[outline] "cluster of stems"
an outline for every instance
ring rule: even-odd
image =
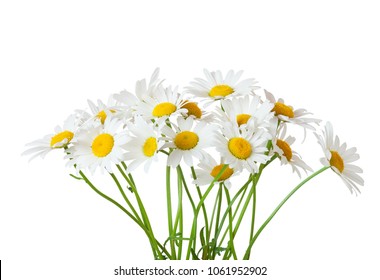
[[[229,189],[225,186],[224,182],[219,180],[228,166],[224,165],[223,167],[203,193],[200,187],[196,185],[197,199],[193,197],[185,178],[181,165],[176,168],[177,178],[177,186],[171,185],[171,174],[174,169],[166,165],[166,194],[168,237],[163,243],[157,240],[147,213],[132,174],[126,172],[127,168],[126,163],[116,165],[118,171],[125,180],[129,187],[125,190],[115,174],[110,174],[125,202],[124,206],[102,192],[80,170],[78,179],[83,179],[96,193],[116,206],[121,210],[141,228],[148,238],[154,259],[161,260],[179,260],[184,258],[188,260],[208,260],[221,259],[225,260],[250,259],[252,248],[258,237],[271,220],[290,197],[308,181],[328,168],[324,167],[310,175],[295,187],[278,205],[260,227],[256,229],[256,213],[257,185],[264,168],[275,159],[275,154],[267,163],[261,165],[258,172],[249,175],[247,181],[236,192],[232,198]],[[235,246],[237,233],[248,210],[250,214],[250,223],[248,244],[243,254],[239,256]],[[189,202],[193,216],[189,234],[185,232],[183,203],[186,198]],[[210,200],[209,193],[217,187],[213,208],[206,207],[206,200]],[[176,188],[177,202],[177,208],[173,207],[172,191]],[[196,179],[195,169],[191,166],[192,179]],[[202,229],[197,225],[203,224]]]

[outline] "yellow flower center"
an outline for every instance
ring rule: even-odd
[[[220,97],[218,96],[226,97],[228,95],[232,94],[234,91],[234,89],[227,85],[216,85],[210,90],[209,95],[209,96],[214,97]]]
[[[174,142],[176,146],[176,147],[182,150],[189,150],[193,148],[198,144],[199,140],[199,138],[197,134],[193,132],[187,131],[183,131],[179,133],[175,136]]]
[[[239,126],[240,126],[247,123],[251,116],[252,115],[246,114],[240,114],[236,116],[236,120]]]
[[[106,120],[107,116],[106,112],[103,110],[101,111],[95,116],[99,118],[102,124],[104,124],[105,120]],[[114,110],[110,110],[111,113],[115,113],[116,111]]]
[[[169,102],[164,102],[155,106],[152,112],[152,115],[156,117],[160,117],[168,115],[168,116],[175,112],[177,108],[176,107],[175,105]]]
[[[222,181],[226,180],[231,177],[233,173],[233,169],[232,169],[227,166],[227,167],[219,178],[218,181]],[[220,165],[215,166],[212,170],[210,174],[211,176],[215,178],[221,171],[224,166],[224,164],[220,164]]]
[[[104,133],[99,135],[93,140],[92,145],[92,151],[95,156],[100,157],[104,157],[108,155],[112,150],[114,145],[114,140],[113,136],[107,133]]]
[[[289,162],[292,158],[292,151],[289,144],[285,141],[281,140],[277,140],[276,144],[283,152],[283,157],[284,155]]]
[[[155,153],[157,149],[157,143],[156,138],[152,137],[149,137],[145,142],[143,146],[143,151],[144,155],[148,157],[152,157]]]
[[[61,148],[65,146],[73,139],[74,135],[75,134],[70,131],[66,130],[57,134],[52,137],[50,143],[50,147],[55,148]],[[61,145],[57,145],[55,144],[60,143],[66,139],[67,140],[66,143],[65,143]]]
[[[251,145],[246,139],[239,137],[234,137],[236,138],[231,138],[228,143],[228,148],[232,155],[239,159],[245,160],[245,159],[249,158],[252,153],[252,149]]]
[[[334,151],[330,151],[331,153],[330,165],[335,167],[340,171],[338,172],[342,173],[344,169],[344,162],[342,158],[339,154],[338,152]]]
[[[271,110],[277,115],[282,115],[286,116],[290,118],[294,118],[294,112],[292,107],[279,102],[276,102],[273,109]]]
[[[180,108],[184,108],[188,110],[187,115],[188,113],[188,116],[192,115],[199,119],[202,117],[202,112],[201,110],[196,103],[192,102],[189,102],[185,104]]]

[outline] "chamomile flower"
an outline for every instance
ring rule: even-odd
[[[107,117],[111,115],[111,116],[116,117],[120,115],[120,111],[117,110],[117,102],[113,97],[111,94],[106,105],[101,100],[97,100],[97,105],[90,100],[88,100],[88,104],[90,108],[94,120],[97,120],[101,122],[101,124],[104,124]]]
[[[210,185],[211,183],[217,176],[221,171],[225,165],[223,161],[219,164],[209,155],[198,164],[199,169],[195,169],[195,171],[197,178],[194,183],[201,186],[204,185]],[[226,168],[217,181],[218,182],[223,182],[226,187],[230,188],[231,186],[230,178],[237,174],[234,169],[227,166]]]
[[[128,172],[131,172],[137,167],[145,162],[144,168],[147,173],[151,164],[153,160],[157,160],[158,152],[161,146],[156,127],[154,127],[152,121],[148,123],[140,117],[136,117],[134,123],[128,123],[128,131],[130,132],[131,136],[130,140],[123,146],[126,151],[125,158],[127,161],[131,161],[128,165]]]
[[[161,85],[163,81],[158,79],[159,73],[159,68],[156,68],[151,77],[149,83],[144,79],[136,82],[135,90],[135,94],[129,92],[124,90],[117,94],[113,94],[113,98],[122,105],[123,111],[126,119],[131,118],[134,114],[139,103],[144,101],[146,97],[152,97],[156,96],[156,92]]]
[[[206,154],[204,150],[205,148],[210,147],[213,141],[214,130],[214,126],[210,125],[203,121],[195,123],[193,118],[184,119],[183,117],[178,117],[177,122],[178,126],[172,123],[174,130],[168,126],[164,126],[160,131],[166,136],[162,139],[168,142],[161,148],[169,148],[173,149],[168,157],[167,166],[178,167],[182,157],[188,166],[193,166],[193,157],[202,160]]]
[[[204,72],[206,79],[196,78],[195,77],[195,81],[191,82],[189,87],[187,87],[187,91],[195,96],[215,100],[223,99],[227,97],[251,93],[252,89],[259,88],[253,85],[257,83],[253,78],[240,81],[239,80],[243,72],[244,71],[240,71],[236,73],[231,69],[224,78],[222,74],[219,70],[215,72],[210,72],[204,68]]]
[[[270,154],[276,153],[281,161],[281,165],[289,165],[292,167],[292,171],[297,173],[301,179],[301,174],[299,168],[303,170],[306,174],[308,170],[309,171],[313,171],[301,158],[291,147],[291,146],[296,140],[294,137],[290,136],[285,137],[286,133],[286,129],[284,128],[281,133],[280,137],[275,137],[272,142],[273,148]]]
[[[276,100],[272,93],[265,90],[265,94],[267,99],[268,100],[275,105],[272,110],[277,118],[282,121],[289,123],[293,123],[299,125],[305,129],[309,129],[314,131],[315,129],[313,125],[321,123],[319,119],[306,117],[305,116],[312,114],[304,109],[300,109],[294,110],[292,106],[285,104],[282,98]]]
[[[137,114],[142,116],[146,120],[155,120],[159,125],[172,116],[176,116],[187,111],[186,109],[180,107],[184,104],[184,100],[182,98],[182,94],[179,93],[177,87],[173,89],[170,87],[166,88],[160,87],[156,93],[155,97],[146,96],[143,101],[138,104],[137,109]]]
[[[103,171],[105,168],[108,172],[112,172],[112,165],[120,163],[123,159],[123,151],[122,146],[127,142],[128,138],[127,134],[124,132],[119,132],[122,122],[116,118],[107,117],[103,126],[98,123],[93,123],[91,127],[87,127],[78,131],[72,146],[68,149],[66,158],[71,159],[67,165],[76,166],[77,170],[87,169],[94,173],[98,167]]]
[[[28,160],[30,161],[35,158],[39,156],[43,158],[51,151],[57,149],[63,148],[67,148],[73,138],[79,124],[82,124],[78,120],[77,115],[73,114],[68,117],[65,121],[62,127],[57,125],[54,130],[54,134],[47,135],[41,139],[31,142],[26,145],[31,147],[23,152],[22,155],[34,155]]]
[[[193,101],[185,100],[182,106],[181,105],[181,109],[186,109],[187,111],[182,113],[182,116],[186,118],[188,117],[192,117],[196,120],[201,120],[210,123],[214,121],[214,116],[208,112],[201,109],[201,108],[197,102]]]
[[[235,123],[226,123],[221,127],[222,133],[218,133],[216,139],[216,148],[219,153],[220,151],[221,156],[230,167],[237,171],[241,171],[244,167],[246,169],[251,173],[258,173],[258,168],[257,164],[265,163],[269,160],[269,156],[265,154],[267,150],[266,146],[268,141],[271,137],[270,134],[263,129],[254,130],[253,128],[247,126],[246,129],[239,129],[239,126]]]
[[[322,136],[314,133],[318,140],[318,142],[321,146],[326,157],[321,158],[321,163],[325,166],[330,166],[333,171],[341,177],[343,181],[351,192],[360,193],[360,189],[355,185],[357,184],[363,186],[364,184],[364,179],[357,173],[361,173],[364,171],[359,167],[352,164],[352,163],[360,158],[356,151],[358,150],[354,147],[347,149],[347,144],[345,143],[341,144],[338,136],[334,136],[333,128],[330,122],[327,122]]]
[[[216,110],[222,123],[227,122],[236,122],[239,127],[242,125],[252,125],[255,129],[259,127],[269,127],[269,122],[273,117],[273,113],[271,111],[274,105],[266,101],[262,103],[259,96],[256,95],[252,97],[246,96],[241,98],[237,98],[226,100],[221,100],[221,105],[223,109],[217,107]]]

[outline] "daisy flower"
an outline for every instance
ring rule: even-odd
[[[127,142],[128,138],[125,132],[117,132],[121,126],[121,121],[116,118],[107,117],[103,126],[98,123],[93,123],[92,127],[87,127],[78,131],[72,146],[68,149],[66,158],[70,158],[69,165],[76,166],[77,170],[89,169],[91,173],[94,173],[99,166],[103,171],[104,167],[108,172],[112,172],[112,165],[120,163],[123,159],[123,151],[122,146]]]
[[[182,94],[178,93],[178,89],[177,87],[173,89],[170,87],[166,88],[160,87],[156,93],[155,97],[146,96],[144,100],[138,104],[137,109],[137,114],[142,116],[146,120],[153,120],[157,121],[159,125],[161,124],[170,117],[186,112],[188,110],[181,108],[185,101],[182,98]]]
[[[124,111],[126,114],[126,118],[132,117],[136,109],[137,105],[141,102],[147,97],[154,97],[158,89],[161,85],[163,81],[158,79],[159,73],[159,68],[156,68],[151,77],[149,83],[144,79],[136,82],[135,90],[135,94],[133,94],[125,90],[124,90],[117,94],[114,94],[113,97],[116,101],[123,105]]]
[[[295,142],[295,138],[291,136],[287,136],[285,139],[286,132],[286,128],[284,128],[281,133],[280,137],[275,137],[272,142],[273,148],[270,154],[276,153],[278,155],[282,165],[287,164],[292,167],[292,171],[297,173],[301,179],[301,175],[299,169],[303,169],[306,174],[308,170],[309,171],[313,171],[301,158],[298,153],[291,149],[291,145]]]
[[[187,91],[197,97],[210,98],[213,100],[223,99],[230,96],[234,96],[244,94],[249,94],[254,89],[259,88],[254,86],[257,82],[253,78],[240,81],[239,80],[243,72],[244,71],[240,71],[236,73],[231,69],[223,79],[223,74],[219,70],[215,72],[210,72],[204,68],[204,72],[206,79],[196,78],[195,77],[195,81],[189,83],[191,86],[187,87]]]
[[[223,161],[219,164],[210,156],[208,154],[205,159],[201,161],[198,165],[199,169],[195,169],[196,174],[197,178],[194,183],[201,186],[204,185],[210,185],[211,183],[220,172],[225,165]],[[226,187],[230,188],[231,186],[230,178],[236,174],[233,169],[228,166],[225,170],[221,175],[217,182],[224,183]]]
[[[240,171],[244,168],[248,170],[251,173],[257,173],[258,171],[257,163],[261,164],[265,163],[269,160],[269,156],[264,154],[267,150],[266,146],[268,141],[271,137],[269,133],[262,129],[255,130],[247,126],[246,129],[239,129],[239,126],[235,123],[226,123],[221,127],[222,133],[217,133],[216,142],[216,149],[221,153],[221,157],[225,159],[225,163],[229,164],[234,170]]]
[[[90,100],[87,100],[93,117],[93,119],[98,120],[103,124],[104,124],[107,117],[107,116],[112,115],[113,117],[117,117],[120,116],[120,112],[117,108],[117,100],[114,99],[112,95],[111,95],[108,100],[107,104],[104,104],[101,100],[97,100],[97,105]]]
[[[50,151],[61,148],[67,148],[73,138],[79,124],[81,123],[77,115],[73,114],[68,117],[65,121],[62,127],[57,125],[54,130],[54,134],[50,134],[45,136],[41,139],[32,142],[27,144],[30,148],[23,152],[22,155],[34,155],[28,160],[30,161],[35,158],[39,156],[43,159]]]
[[[222,123],[227,122],[235,122],[239,126],[249,124],[255,128],[262,127],[269,127],[269,120],[273,118],[273,112],[271,112],[273,105],[267,101],[262,103],[259,96],[255,95],[251,100],[249,96],[245,96],[242,98],[236,98],[228,100],[222,100],[221,105],[223,109],[217,107],[216,110]]]
[[[181,115],[186,118],[189,117],[191,117],[195,119],[196,120],[200,120],[210,123],[214,121],[214,119],[213,115],[208,112],[205,111],[200,108],[197,102],[187,100],[186,99],[181,107],[181,109],[185,109],[188,110]]]
[[[132,160],[128,165],[128,172],[130,172],[145,162],[144,168],[147,173],[151,164],[153,160],[157,160],[158,152],[160,148],[160,142],[158,138],[157,131],[151,122],[148,123],[140,117],[136,117],[134,124],[130,123],[128,125],[128,130],[131,134],[131,139],[124,145],[124,149],[128,152],[125,155],[125,160]]]
[[[163,137],[163,140],[169,141],[161,148],[169,148],[173,149],[168,157],[167,166],[178,167],[182,157],[188,166],[193,166],[193,157],[203,160],[206,153],[203,149],[211,146],[213,140],[214,126],[210,125],[203,121],[199,121],[194,126],[194,118],[189,118],[185,119],[182,117],[178,117],[177,121],[178,125],[172,124],[174,130],[168,126],[164,126],[160,131],[167,137]]]
[[[347,150],[347,143],[340,144],[340,140],[338,136],[334,136],[333,128],[330,122],[327,122],[322,136],[314,133],[318,140],[318,142],[321,146],[326,157],[321,158],[321,163],[325,166],[330,166],[333,171],[341,177],[343,181],[351,192],[360,193],[360,191],[356,184],[363,186],[365,181],[358,174],[364,171],[358,166],[351,164],[360,158],[356,151],[358,150],[354,147]]]
[[[315,124],[319,124],[320,120],[319,119],[304,117],[308,115],[312,114],[304,109],[300,109],[294,110],[292,106],[285,104],[284,100],[280,97],[277,101],[271,92],[265,91],[266,98],[274,105],[272,110],[275,114],[278,119],[287,123],[293,123],[299,125],[305,129],[315,130],[315,128],[311,125]]]

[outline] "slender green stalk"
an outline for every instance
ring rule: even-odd
[[[128,206],[129,206],[138,221],[139,220],[142,224],[143,222],[139,215],[130,201],[126,195],[117,178],[114,174],[115,173],[109,173],[110,175],[113,179],[119,190]]]
[[[178,165],[177,169],[179,172],[180,177],[181,175],[183,185],[187,195],[190,203],[193,210],[194,213],[195,211],[195,204],[193,199],[189,190],[185,179],[183,173],[182,169],[180,165]]]
[[[206,236],[206,241],[207,245],[210,244],[210,240],[211,234],[213,227],[215,215],[218,204],[219,198],[221,194],[220,188],[215,199],[215,200],[211,217],[210,222],[209,234],[210,235]],[[216,224],[215,232],[217,232],[217,227],[218,225]]]
[[[253,190],[252,205],[252,212],[251,223],[250,234],[249,241],[253,238],[255,222],[256,210],[256,204],[257,194],[256,189],[257,183],[259,178],[256,179],[258,180],[253,180],[252,185]]]
[[[228,243],[228,247],[231,248],[231,251],[233,255],[234,260],[237,260],[237,257],[236,252],[234,247],[233,228],[233,221],[232,212],[232,208],[230,208],[228,212],[229,219],[228,228],[230,239]],[[228,206],[229,204],[230,206],[231,202],[230,195],[227,187],[224,186],[225,193]]]
[[[154,256],[154,258],[157,258],[157,253],[159,253],[158,257],[159,256],[162,260],[163,259],[162,255],[158,252],[155,249],[153,245],[154,241],[153,243],[152,237],[150,233],[147,229],[144,224],[137,220],[132,213],[131,213],[120,204],[110,197],[101,192],[99,189],[97,189],[85,175],[82,171],[78,171],[84,181],[90,186],[92,190],[93,190],[99,195],[116,206],[120,209],[136,223],[139,227],[143,229],[143,230],[146,234],[151,244],[152,248],[152,252]]]
[[[218,205],[216,213],[215,230],[214,236],[214,240],[213,247],[211,253],[212,254],[211,258],[214,259],[215,259],[216,254],[215,250],[216,252],[217,243],[216,245],[217,230],[219,225],[221,208],[222,203],[223,189],[223,185],[221,182],[219,185],[219,190],[217,200],[218,198]]]
[[[209,224],[208,219],[207,212],[206,208],[204,204],[201,204],[204,218],[205,226],[206,236],[209,236],[210,233],[209,228]],[[198,185],[196,183],[197,194],[198,192],[199,199],[202,199],[202,193]],[[198,179],[197,178],[193,165],[191,168],[192,175],[194,180]]]
[[[272,219],[281,208],[295,192],[301,188],[304,184],[324,171],[329,168],[331,167],[327,166],[324,166],[326,167],[323,167],[319,170],[315,172],[308,177],[295,187],[280,203],[262,225],[251,240],[245,254],[243,258],[245,260],[249,258],[250,252],[253,245],[260,234]]]
[[[156,238],[154,236],[153,229],[150,223],[149,219],[142,201],[132,176],[129,172],[129,176],[127,176],[125,172],[123,171],[127,169],[126,163],[122,162],[124,169],[119,166],[121,165],[116,165],[119,171],[122,175],[123,177],[128,183],[132,189],[133,193],[134,194],[139,207],[142,218],[144,223],[150,232],[152,236],[153,244],[158,253],[160,258],[164,258],[163,257],[161,253],[158,249],[158,246]]]
[[[183,189],[182,182],[182,178],[178,168],[177,167],[177,172],[178,192],[178,201],[177,212],[175,221],[174,226],[174,233],[175,233],[177,233],[177,229],[178,225],[179,227],[179,234],[178,236],[179,238],[177,246],[178,246],[178,252],[177,259],[181,259],[183,242],[183,213],[182,200],[183,194],[182,187]],[[176,236],[177,238],[177,234],[176,234]]]
[[[167,202],[167,206],[168,224],[169,240],[171,251],[171,253],[172,259],[176,259],[175,240],[174,242],[175,233],[173,233],[173,222],[172,211],[171,196],[170,177],[170,166],[166,166],[166,186]]]
[[[225,164],[220,171],[214,178],[199,202],[195,211],[193,221],[188,248],[186,256],[186,259],[189,259],[192,249],[195,250],[196,233],[197,229],[197,220],[199,212],[205,200],[212,189],[214,185],[219,179],[227,168],[228,166],[229,165]]]
[[[232,207],[235,202],[240,195],[241,193],[241,196],[234,212],[232,218],[232,220],[234,220],[236,216],[244,197],[246,192],[248,188],[248,186],[252,179],[251,175],[248,180],[240,189],[235,195],[231,202],[226,209],[221,222],[218,230],[217,237],[218,238],[223,228],[224,223],[226,218],[227,218],[228,212],[231,209],[232,212]],[[222,246],[224,240],[228,232],[228,228],[227,228],[224,233],[220,241],[218,247]]]

